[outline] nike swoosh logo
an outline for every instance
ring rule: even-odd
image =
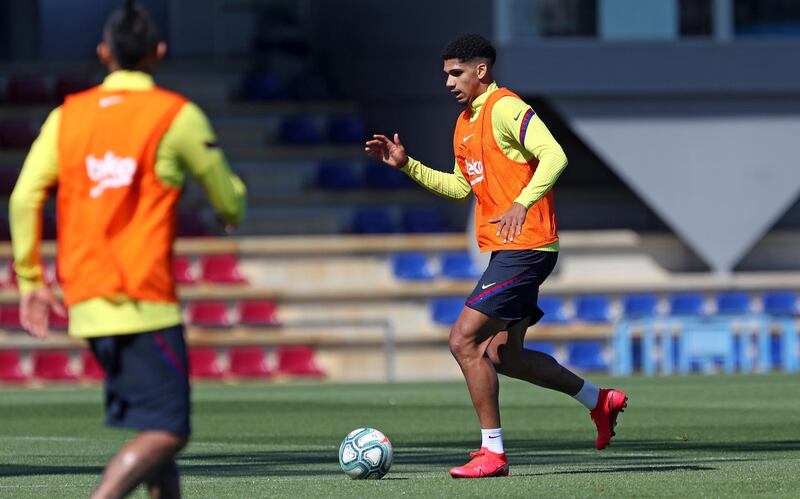
[[[471,134],[466,136],[462,139],[462,143],[467,141],[475,134]]]
[[[520,115],[522,114],[522,110],[520,110],[516,115],[514,118],[515,121],[519,119]]]
[[[495,435],[497,436],[490,436],[487,438],[492,439],[499,438],[499,435]]]
[[[116,95],[118,96],[113,96],[101,98],[98,102],[99,108],[105,108],[119,103],[123,100],[122,96]]]
[[[482,285],[481,287],[483,291],[484,290],[496,284],[496,282],[491,283],[486,285]]]

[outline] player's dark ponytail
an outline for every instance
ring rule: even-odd
[[[159,41],[159,37],[156,25],[146,10],[139,5],[133,0],[125,0],[123,7],[119,8],[113,12],[106,23],[104,31],[105,41],[109,44],[112,55],[122,69],[137,69],[146,57],[150,55],[155,51]]]

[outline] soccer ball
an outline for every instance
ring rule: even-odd
[[[343,440],[339,449],[339,461],[342,471],[352,479],[380,479],[389,471],[393,460],[393,451],[392,446],[387,437],[379,431],[371,428],[358,428],[349,433]]]

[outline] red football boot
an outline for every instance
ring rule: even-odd
[[[596,449],[601,450],[609,445],[612,437],[615,435],[614,429],[619,412],[623,412],[627,405],[628,398],[625,393],[619,390],[611,389],[601,389],[597,405],[594,409],[590,411],[590,415],[597,428]]]
[[[483,447],[479,451],[469,453],[474,458],[464,465],[459,467],[452,468],[449,474],[454,478],[474,478],[503,477],[508,476],[509,470],[508,461],[505,453],[494,453]]]

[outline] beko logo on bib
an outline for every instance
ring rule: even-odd
[[[478,176],[475,178],[470,180],[470,185],[474,185],[484,180],[483,171],[484,173],[484,168],[480,160],[465,160],[465,164],[467,168],[467,174],[470,176]]]
[[[117,156],[109,150],[102,158],[98,158],[92,155],[86,156],[86,165],[87,173],[90,179],[97,183],[90,191],[90,197],[95,198],[101,196],[106,189],[124,187],[132,184],[133,178],[137,168],[137,164],[135,159],[131,157],[123,157]]]

